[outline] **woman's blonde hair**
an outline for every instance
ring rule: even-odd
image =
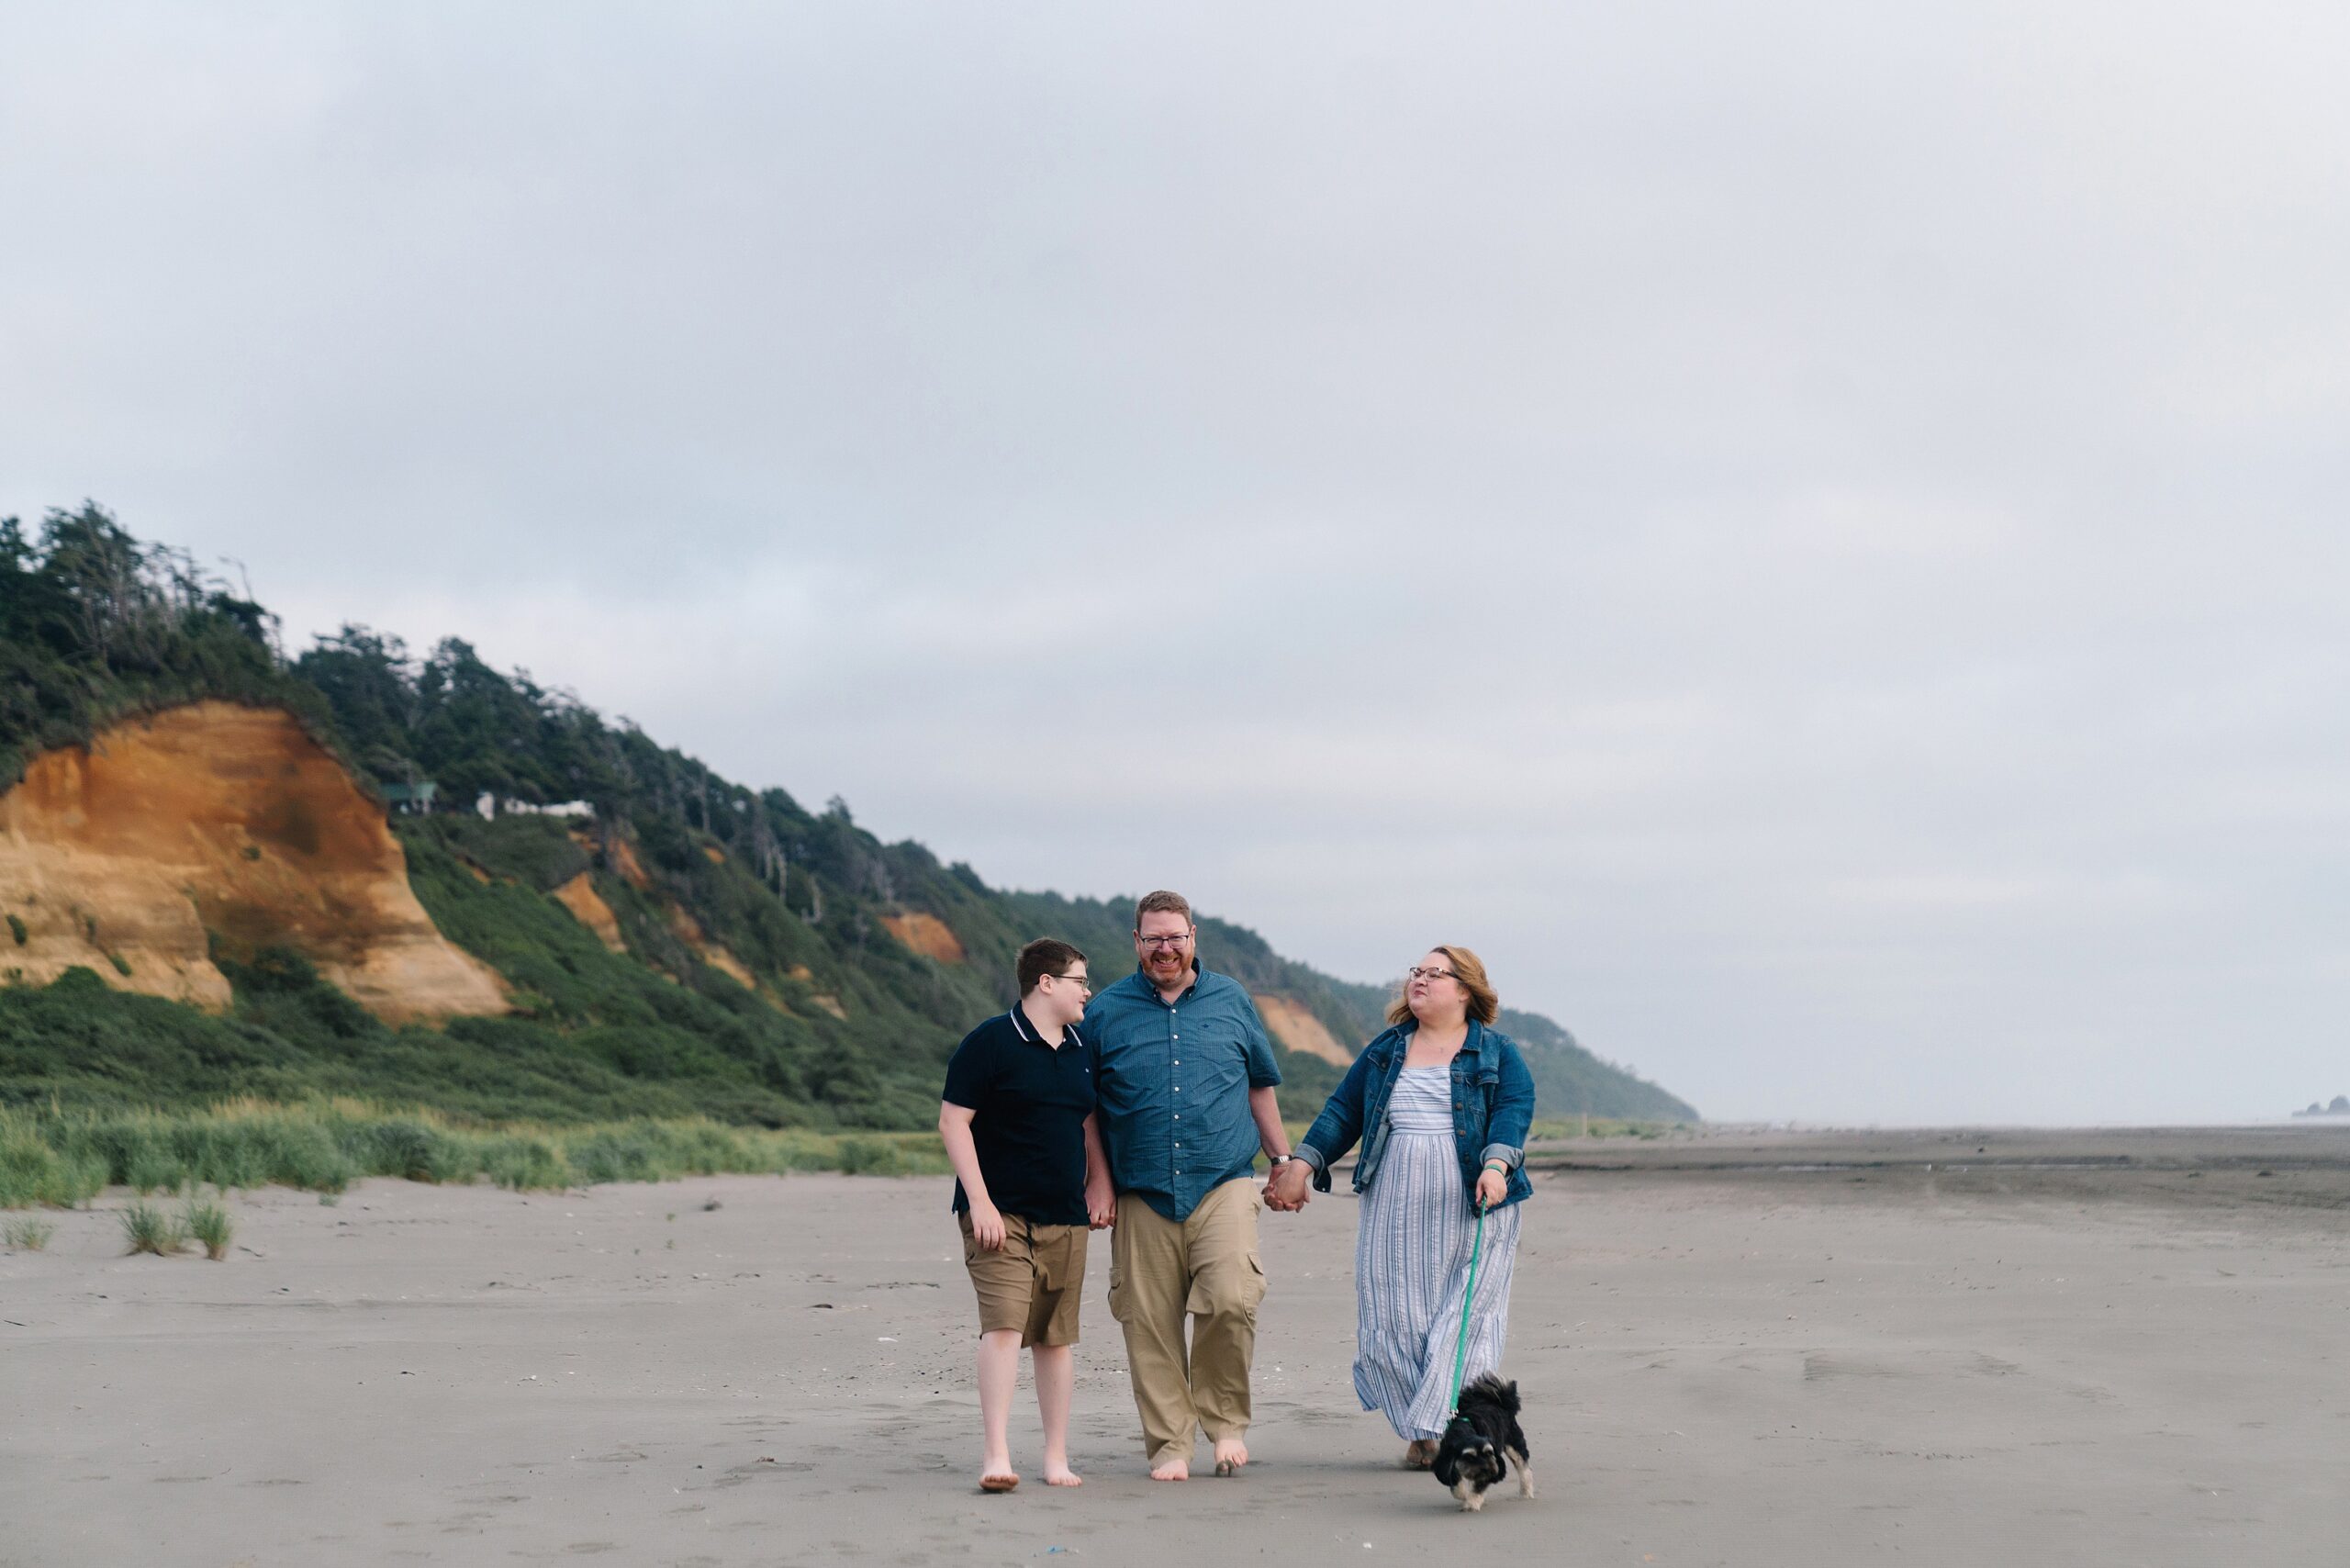
[[[1467,1015],[1486,1026],[1496,1023],[1499,1008],[1498,997],[1477,954],[1466,947],[1453,945],[1438,945],[1429,950],[1444,955],[1467,995]],[[1407,986],[1387,1011],[1386,1019],[1392,1025],[1401,1025],[1412,1020]]]

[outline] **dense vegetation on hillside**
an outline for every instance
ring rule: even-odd
[[[0,789],[14,783],[31,756],[52,747],[84,742],[102,725],[123,714],[204,697],[283,703],[315,722],[325,716],[319,694],[288,675],[275,653],[276,625],[263,609],[198,570],[185,553],[141,544],[95,505],[75,512],[51,511],[33,540],[16,518],[0,519]]]
[[[484,793],[535,804],[586,801],[588,820],[443,812],[395,818],[415,890],[440,929],[505,978],[515,1014],[396,1028],[379,1022],[288,951],[215,951],[236,998],[226,1017],[106,989],[93,974],[0,990],[0,1104],[89,1107],[346,1094],[481,1119],[581,1124],[632,1115],[697,1116],[767,1127],[916,1127],[933,1120],[946,1058],[966,1027],[1012,1001],[1011,958],[1027,937],[1050,932],[1078,942],[1105,978],[1131,963],[1123,905],[990,890],[967,865],[943,865],[919,844],[880,844],[837,801],[811,812],[781,790],[750,790],[522,675],[498,672],[453,638],[418,657],[397,640],[349,626],[288,662],[267,611],[195,569],[184,554],[139,543],[96,507],[50,514],[33,542],[14,520],[0,522],[0,783],[44,748],[84,740],[109,721],[203,696],[290,709],[370,787],[435,781],[445,808]],[[1513,1014],[1505,1025],[1529,1050],[1544,1112],[1695,1119],[1677,1099],[1591,1058],[1546,1018]],[[1303,1005],[1350,1047],[1372,1034],[1385,997],[1282,959],[1253,931],[1203,918],[1203,961]],[[1310,1114],[1338,1076],[1330,1063],[1281,1051],[1291,1114]],[[625,952],[613,952],[550,894],[582,877],[613,913]],[[964,957],[926,956],[884,924],[913,914],[939,922]]]

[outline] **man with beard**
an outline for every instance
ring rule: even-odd
[[[1246,1465],[1256,1312],[1266,1288],[1258,1249],[1253,1159],[1260,1148],[1279,1165],[1292,1157],[1274,1096],[1280,1079],[1264,1026],[1240,984],[1196,967],[1196,930],[1187,900],[1163,890],[1139,900],[1134,934],[1138,969],[1098,994],[1085,1014],[1087,1033],[1099,1044],[1100,1123],[1117,1197],[1110,1306],[1125,1333],[1131,1381],[1154,1480],[1187,1480],[1196,1429],[1206,1430],[1219,1475]],[[1193,1319],[1187,1353],[1184,1318]]]

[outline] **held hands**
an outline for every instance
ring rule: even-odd
[[[975,1238],[981,1249],[988,1251],[998,1251],[1004,1245],[1006,1227],[1002,1213],[990,1203],[975,1199],[970,1202],[969,1213]]]
[[[1115,1200],[1113,1187],[1104,1173],[1096,1179],[1090,1179],[1086,1185],[1086,1202],[1090,1229],[1098,1230],[1112,1227],[1115,1222]]]
[[[1269,1208],[1284,1212],[1300,1212],[1309,1201],[1309,1167],[1302,1159],[1289,1159],[1274,1169],[1264,1189],[1263,1199]]]
[[[1505,1173],[1489,1164],[1481,1173],[1475,1188],[1475,1206],[1481,1211],[1490,1210],[1499,1205],[1507,1194],[1507,1179]]]

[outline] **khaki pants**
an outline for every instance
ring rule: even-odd
[[[1194,1428],[1204,1428],[1211,1441],[1245,1435],[1251,1415],[1249,1383],[1257,1310],[1267,1288],[1258,1250],[1258,1193],[1253,1180],[1244,1177],[1219,1185],[1180,1224],[1162,1217],[1137,1196],[1121,1194],[1114,1230],[1109,1300],[1112,1316],[1124,1328],[1131,1382],[1150,1463],[1192,1456]],[[1187,1350],[1184,1324],[1187,1314],[1194,1320]]]

